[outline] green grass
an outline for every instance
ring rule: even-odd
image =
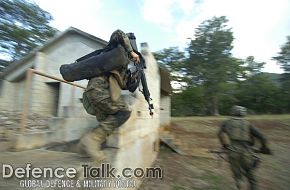
[[[223,176],[216,174],[210,172],[212,171],[209,171],[201,177],[201,179],[207,182],[212,185],[208,188],[211,190],[222,190],[225,182]]]
[[[172,190],[186,190],[184,187],[178,184],[175,184],[172,188]]]
[[[250,115],[245,118],[252,119],[256,119],[271,120],[283,120],[287,119],[286,120],[290,119],[290,114],[283,114],[279,115]]]
[[[183,121],[188,120],[186,121],[199,120],[223,120],[228,118],[232,116],[192,116],[190,117],[172,117],[172,121]],[[279,120],[290,119],[290,114],[283,114],[279,115],[249,115],[244,118],[247,119],[263,119],[271,120],[269,119]]]
[[[190,117],[172,117],[172,121],[185,121],[200,120],[223,120],[229,117],[225,116],[192,116]]]

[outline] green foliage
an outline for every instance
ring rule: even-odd
[[[261,69],[264,67],[265,63],[266,62],[260,62],[260,63],[255,61],[254,58],[254,56],[250,56],[246,58],[245,63],[246,70],[247,70],[249,75],[251,76],[261,73]]]
[[[259,73],[261,74],[254,75],[245,80],[240,81],[235,83],[225,83],[220,87],[223,91],[219,97],[219,110],[222,115],[230,115],[230,108],[234,105],[240,105],[244,106],[248,108],[250,114],[274,114],[289,113],[290,109],[290,92],[288,91],[286,92],[284,87],[277,83],[277,81],[269,77],[270,75],[266,73]],[[186,89],[180,93],[173,94],[171,102],[172,110],[172,116],[181,116],[204,115],[208,115],[212,114],[208,112],[208,101],[205,95],[206,89],[203,85],[199,85],[195,87],[191,87]],[[290,85],[290,82],[287,84]]]
[[[171,99],[171,103],[172,109],[171,111],[173,116],[182,116],[201,115],[205,115],[206,113],[206,104],[204,96],[204,89],[201,85],[197,87],[192,87],[185,90],[181,93],[176,93],[172,95]]]
[[[205,95],[207,99],[208,109],[209,113],[213,115],[219,115],[219,99],[223,90],[224,83],[228,82],[236,78],[232,76],[237,75],[236,68],[238,61],[231,58],[231,54],[233,38],[233,34],[226,24],[229,21],[223,16],[221,17],[215,17],[209,20],[202,22],[200,26],[196,30],[194,38],[191,42],[187,50],[188,50],[189,58],[186,63],[187,73],[192,76],[192,84],[202,84],[205,88]]]
[[[283,46],[282,44],[281,50],[276,57],[273,57],[274,60],[278,61],[285,73],[282,75],[281,82],[281,91],[282,97],[281,97],[284,103],[284,109],[288,111],[290,110],[290,36],[287,36],[287,40],[285,44]]]
[[[154,56],[158,63],[163,65],[169,70],[171,77],[172,80],[178,82],[181,86],[183,81],[184,82],[187,81],[186,77],[184,74],[184,63],[186,58],[185,57],[184,52],[182,52],[177,48],[179,47],[169,47],[171,48],[166,48],[157,52],[153,52]]]
[[[283,113],[289,113],[290,111],[290,74],[288,73],[284,73],[283,75],[282,73],[281,82],[280,94],[281,98],[280,100],[282,109],[283,109]]]
[[[0,59],[0,77],[1,75],[1,74],[5,68],[9,65],[10,62]]]
[[[227,19],[224,17],[215,17],[202,23],[197,29],[194,37],[191,41],[185,53],[179,51],[177,47],[165,49],[154,54],[156,59],[167,67],[173,75],[172,79],[175,81],[186,83],[177,93],[172,94],[172,116],[208,115],[229,114],[230,108],[234,105],[241,105],[249,108],[250,113],[264,114],[277,113],[290,113],[290,78],[289,67],[290,37],[288,37],[288,41],[281,49],[280,55],[274,58],[279,61],[285,71],[283,75],[264,73],[261,71],[265,63],[263,62],[257,62],[253,56],[249,56],[244,60],[235,58],[231,54],[233,35],[230,28],[227,27]],[[174,77],[173,73],[179,73]]]
[[[240,83],[239,86],[237,93],[237,99],[239,100],[238,104],[246,106],[249,109],[256,113],[277,113],[281,111],[277,105],[279,105],[280,98],[279,87],[271,80],[266,76],[262,74],[258,74],[253,76],[247,80]]]
[[[290,75],[290,36],[287,36],[287,40],[285,44],[281,47],[281,51],[278,54],[278,56],[272,58],[277,61],[279,62],[282,67],[282,69],[286,72],[284,73],[289,73]]]
[[[179,47],[169,47],[171,48],[166,48],[157,52],[153,53],[155,58],[158,62],[162,64],[168,69],[171,71],[178,71],[182,68],[184,67],[184,63],[185,57],[184,52],[182,52],[177,48]]]
[[[57,30],[49,26],[49,22],[52,20],[52,16],[47,12],[43,10],[37,5],[27,0],[1,0],[0,3],[0,51],[2,55],[5,55],[5,57],[9,57],[9,60],[12,61],[19,59],[30,51],[37,46],[42,44],[48,39],[55,35]]]

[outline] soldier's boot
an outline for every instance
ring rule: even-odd
[[[92,159],[96,162],[100,163],[106,160],[106,157],[104,153],[101,149],[101,144],[105,141],[107,134],[102,128],[98,127],[81,138],[79,145],[80,151],[83,155],[86,155]]]
[[[248,170],[250,171],[246,172],[246,176],[248,180],[249,184],[249,189],[252,190],[257,190],[258,188],[257,179],[256,181],[256,176],[254,174],[254,170]]]

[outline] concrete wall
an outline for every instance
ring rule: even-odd
[[[28,68],[33,68],[44,73],[55,77],[62,78],[59,72],[59,68],[62,64],[66,64],[74,62],[78,58],[97,49],[102,48],[102,45],[81,35],[72,32],[68,32],[61,38],[45,47],[42,51],[39,51],[33,56],[27,60],[19,67],[7,75],[1,89],[0,104],[1,110],[21,111],[23,106],[23,99],[25,91],[25,75]],[[30,92],[30,111],[36,113],[46,116],[67,116],[76,117],[90,117],[84,110],[80,101],[83,90],[60,82],[60,84],[58,89],[51,85],[52,82],[58,82],[38,75],[33,75],[32,82],[32,88]],[[86,79],[75,83],[85,87],[87,83]],[[58,102],[55,98],[59,98]],[[55,108],[57,105],[57,111]]]
[[[153,118],[149,114],[148,105],[144,98],[143,94],[138,90],[133,93],[126,91],[121,92],[123,97],[129,105],[132,112],[128,121],[121,126],[111,135],[107,138],[107,147],[113,147],[113,149],[106,149],[106,155],[109,151],[109,162],[120,171],[124,168],[128,167],[135,168],[143,168],[150,167],[157,156],[159,144],[159,133],[160,121],[165,122],[165,111],[163,114],[163,119],[160,109],[161,100],[159,68],[150,50],[145,46],[142,51],[147,64],[147,68],[145,72],[149,89],[151,94],[152,102],[155,106]],[[90,130],[90,128],[97,124],[94,118],[59,118],[51,123],[50,131],[46,131],[34,133],[28,133],[25,135],[16,135],[14,141],[13,147],[17,150],[29,149],[46,145],[50,143],[59,142],[65,142],[77,139],[81,137],[81,135]],[[170,99],[162,97],[164,105]],[[139,186],[141,181],[136,179]],[[39,80],[34,80],[34,82]]]
[[[15,103],[14,99],[15,97],[11,95],[14,94],[15,88],[16,85],[6,80],[1,81],[3,82],[0,91],[1,89],[0,96],[0,109],[3,110],[13,111]]]
[[[50,129],[48,130],[29,132],[22,134],[16,133],[10,134],[11,143],[10,146],[13,150],[17,151],[21,151],[31,149],[41,148],[45,146],[49,146],[53,144],[60,143],[65,143],[77,140],[82,136],[96,124],[96,120],[93,118],[89,118],[85,119],[81,118],[52,118],[50,121]]]
[[[171,119],[171,98],[170,96],[162,95],[161,93],[160,108],[160,126],[163,127],[161,126],[166,126],[170,125]]]
[[[120,170],[126,167],[130,167],[135,168],[139,167],[144,168],[151,166],[158,154],[159,136],[159,125],[170,122],[170,97],[161,96],[160,85],[160,77],[158,65],[147,45],[143,44],[141,53],[143,54],[147,65],[145,72],[149,89],[151,94],[152,102],[155,106],[153,118],[149,114],[148,105],[144,98],[143,94],[138,90],[132,93],[123,90],[122,95],[129,105],[132,111],[129,120],[116,130],[107,140],[107,146],[118,148],[114,155],[110,157],[112,165]],[[61,123],[63,128],[63,133],[58,132],[58,137],[54,136],[56,129],[54,131],[43,133],[42,137],[37,135],[36,142],[31,142],[29,148],[39,145],[38,143],[46,144],[49,139],[55,139],[55,141],[76,139],[95,124],[93,117],[86,114],[80,101],[82,90],[60,82],[59,89],[54,88],[48,84],[53,81],[43,77],[34,75],[32,81],[33,88],[31,92],[31,98],[32,111],[39,114],[52,115],[55,111],[56,92],[59,90],[58,115],[63,118],[56,123]],[[73,61],[77,58],[90,52],[100,47],[96,44],[78,35],[68,35],[42,52],[37,53],[35,59],[36,63],[35,69],[60,78],[59,69],[61,64],[69,63]],[[28,146],[29,135],[35,135],[35,134],[30,134],[20,137],[15,146],[21,149],[23,142]],[[68,121],[73,117],[79,119],[76,117],[84,117],[78,122],[61,122]],[[77,82],[82,85],[86,86],[87,81]],[[83,121],[89,121],[85,127]],[[164,108],[161,112],[160,108]]]
[[[16,111],[21,111],[23,107],[23,100],[24,96],[25,82],[24,78],[21,80],[16,82],[12,82],[5,80],[3,81],[3,85],[1,90],[0,101],[0,108],[1,110]]]
[[[62,117],[90,117],[85,112],[80,101],[82,94],[83,90],[79,88],[75,87],[69,85],[61,82],[58,91],[49,84],[49,83],[57,81],[37,75],[33,77],[32,102],[32,111],[40,113],[40,114],[49,116],[56,115]],[[66,64],[74,62],[78,58],[97,49],[101,48],[101,45],[91,41],[79,35],[69,33],[68,35],[67,35],[56,43],[53,44],[47,48],[42,52],[38,52],[36,56],[36,65],[35,69],[42,72],[55,77],[62,78],[59,72],[59,69],[62,64]],[[88,81],[84,80],[82,81],[74,82],[85,87]],[[55,101],[55,97],[59,97],[58,101]],[[57,106],[57,112],[55,115],[55,108]],[[57,103],[59,105],[54,105]]]
[[[144,98],[143,94],[140,91],[136,90],[133,94],[128,92],[123,92],[123,96],[129,104],[132,111],[131,115],[128,121],[121,126],[114,134],[108,137],[107,142],[107,146],[112,147],[118,147],[116,154],[117,155],[111,156],[111,164],[120,171],[126,167],[130,167],[135,168],[139,167],[143,168],[150,167],[157,156],[159,143],[159,134],[158,134],[160,123],[160,112],[158,108],[160,106],[160,77],[157,63],[148,47],[144,46],[142,50],[148,69],[145,70],[147,81],[151,95],[152,102],[158,109],[154,109],[154,114],[152,118],[149,114],[148,105]]]
[[[59,72],[60,65],[74,62],[76,59],[93,51],[103,47],[99,44],[98,44],[79,35],[71,34],[61,42],[61,46],[51,47],[47,52],[47,57],[46,61],[48,62],[45,70],[49,70],[48,74],[58,77],[62,78]],[[83,90],[79,88],[68,85],[64,83],[60,83],[60,88],[59,95],[58,116],[63,117],[90,117],[84,110],[80,101],[82,97]],[[86,80],[78,81],[73,83],[86,87],[88,81]]]
[[[4,78],[3,84],[0,90],[1,90],[0,101],[0,109],[2,110],[17,111],[21,111],[23,106],[23,101],[25,85],[25,79],[26,75],[25,74],[25,70],[34,66],[35,62],[35,58],[31,58],[27,60],[27,62],[23,65],[19,66],[18,69],[12,71],[9,75]]]

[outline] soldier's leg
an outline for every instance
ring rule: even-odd
[[[99,101],[96,107],[97,111],[98,111],[96,116],[99,121],[99,126],[87,134],[81,139],[80,143],[83,148],[84,152],[94,159],[94,160],[101,161],[105,159],[105,155],[101,149],[101,144],[105,141],[107,136],[111,134],[113,130],[123,124],[129,117],[131,112],[130,112],[128,107],[126,103],[121,99],[118,101],[114,102],[109,98]]]
[[[108,117],[101,122],[100,123],[100,128],[101,126],[103,130],[107,132],[108,135],[112,133],[113,130],[119,127],[124,123],[127,121],[130,116],[131,112],[126,102],[122,99],[121,98],[117,101],[113,101],[109,98],[102,101],[99,108],[101,109],[108,114]]]
[[[91,158],[95,161],[100,162],[104,161],[106,159],[105,155],[101,149],[101,145],[106,139],[107,134],[101,127],[97,127],[84,135],[80,140],[79,146],[80,152],[80,153]]]
[[[249,189],[252,190],[257,190],[258,188],[256,177],[254,174],[254,171],[252,170],[247,171],[245,172],[245,176],[247,177],[249,184]]]
[[[100,124],[101,123],[108,117],[108,114],[101,109],[100,108],[99,104],[105,99],[111,98],[110,97],[109,86],[108,82],[105,77],[98,77],[91,79],[89,82],[88,88],[86,90],[86,96],[94,108],[96,112],[96,117]],[[101,145],[105,140],[107,135],[105,131],[100,127],[98,127],[86,133],[80,140],[80,144],[79,142],[77,149],[79,149],[79,152],[92,158],[95,160],[99,160],[100,161],[104,159],[104,154],[101,150],[100,152],[101,146]]]
[[[242,173],[240,165],[240,161],[238,153],[232,152],[228,154],[228,157],[231,168],[233,175],[236,185],[237,188],[240,189],[241,189],[242,175]]]
[[[245,154],[242,161],[242,167],[244,171],[244,174],[247,179],[249,183],[249,189],[252,190],[257,190],[258,188],[256,176],[254,175],[255,165],[255,161],[256,161],[253,155],[249,153],[250,154]]]

